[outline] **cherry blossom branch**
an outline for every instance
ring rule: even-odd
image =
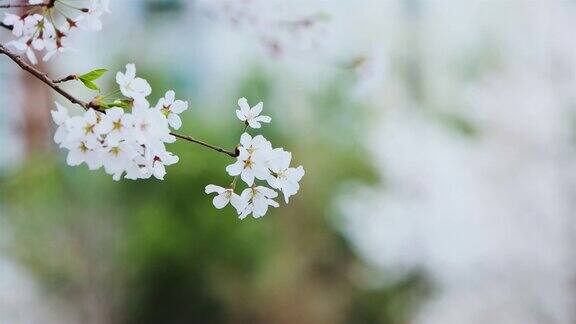
[[[233,152],[222,148],[202,141],[190,136],[186,135],[179,134],[174,132],[171,132],[170,134],[180,139],[192,142],[206,147],[221,153],[223,153],[230,156],[231,157],[236,157],[240,154],[239,153],[237,149]]]
[[[75,97],[61,88],[58,84],[59,83],[70,80],[74,78],[72,75],[60,80],[52,80],[45,74],[23,60],[20,56],[9,51],[4,45],[0,44],[0,54],[6,55],[8,57],[13,61],[21,68],[41,81],[74,104],[76,104],[87,110],[91,108],[102,113],[106,111],[93,102],[87,103]],[[187,135],[171,132],[170,134],[182,140],[185,140],[211,149],[217,152],[225,154],[231,157],[237,157],[239,153],[237,149],[233,151],[227,150],[221,147],[216,146]]]

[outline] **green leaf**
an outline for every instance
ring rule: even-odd
[[[78,79],[80,79],[82,81],[94,81],[98,79],[108,71],[107,69],[96,69],[84,74],[79,76]]]
[[[96,90],[97,91],[101,89],[93,82],[89,80],[79,78],[80,81],[88,88],[92,90]]]

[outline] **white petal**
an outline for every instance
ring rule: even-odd
[[[238,104],[240,108],[240,109],[244,115],[248,115],[250,111],[250,107],[248,103],[246,98],[241,98],[238,100]]]
[[[247,133],[243,133],[241,136],[240,140],[240,144],[245,148],[247,148],[251,145],[252,141],[252,137]]]
[[[166,92],[165,97],[166,98],[166,102],[168,105],[172,105],[174,103],[175,97],[175,92],[171,90],[170,90]]]
[[[220,194],[226,191],[226,189],[222,187],[216,185],[210,184],[205,187],[205,193],[207,194],[216,193]]]
[[[230,200],[228,198],[226,194],[222,194],[215,196],[213,200],[213,204],[217,209],[221,209],[223,208],[228,204]]]
[[[135,78],[136,74],[136,69],[135,64],[131,63],[126,65],[126,75],[125,73],[126,79],[131,80]]]
[[[243,168],[243,162],[241,161],[237,161],[237,162],[226,167],[226,171],[227,171],[229,175],[233,176],[237,176],[238,175],[242,172]]]
[[[241,174],[241,178],[248,186],[252,186],[254,182],[254,178],[255,178],[254,174],[252,170],[246,169]]]
[[[177,115],[172,113],[168,115],[168,122],[171,127],[175,129],[179,129],[181,127],[182,123],[181,118]]]
[[[236,114],[239,120],[244,121],[246,121],[247,118],[246,117],[242,112],[241,110],[236,110]]]
[[[257,116],[262,112],[263,108],[263,102],[259,102],[258,104],[251,109],[251,112],[253,116]]]

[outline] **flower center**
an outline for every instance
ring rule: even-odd
[[[86,135],[92,133],[94,133],[94,129],[95,125],[93,124],[86,124],[84,128],[85,133]]]
[[[118,131],[122,129],[123,127],[123,126],[120,120],[118,120],[113,122],[113,130],[117,130]]]
[[[119,156],[118,155],[120,152],[120,148],[118,147],[114,147],[110,149],[110,153],[115,156]]]

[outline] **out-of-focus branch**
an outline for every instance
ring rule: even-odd
[[[7,25],[2,22],[0,22],[0,27],[2,27],[9,30],[13,30],[13,26],[11,26]]]
[[[49,8],[54,6],[56,0],[49,0],[47,1],[42,3],[36,4],[23,3],[17,4],[0,4],[0,9],[21,8],[30,8],[41,7],[45,7]]]
[[[8,50],[4,45],[0,44],[0,54],[6,55],[8,57],[24,70],[26,71],[47,85],[55,91],[63,96],[71,102],[80,106],[86,110],[91,108],[105,114],[105,109],[93,103],[87,103],[75,97],[60,87],[58,83],[63,82],[63,80],[68,81],[71,76],[60,80],[52,80],[45,74],[26,62],[18,55]],[[171,134],[179,139],[200,145],[211,149],[217,152],[225,154],[231,157],[238,157],[238,150],[230,151],[197,139],[191,136],[171,132]]]

